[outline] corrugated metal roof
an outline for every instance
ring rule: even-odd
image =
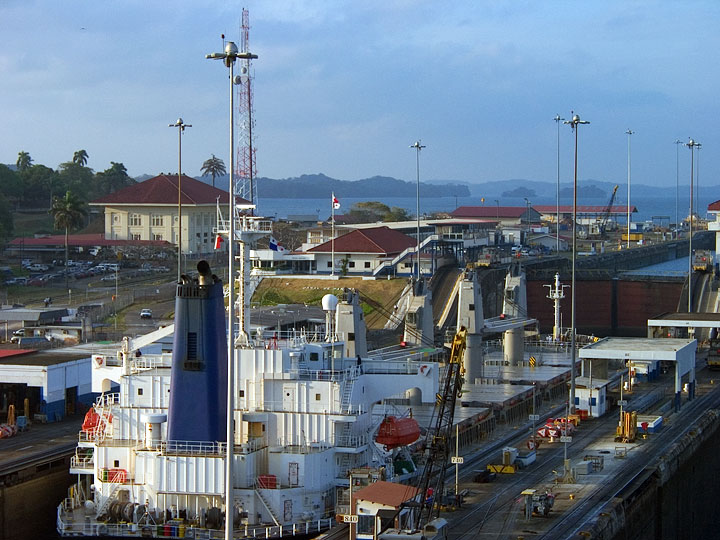
[[[365,487],[353,492],[353,499],[382,504],[387,506],[396,507],[400,506],[402,503],[412,499],[419,493],[419,489],[415,487],[407,485],[383,481],[378,481]]]

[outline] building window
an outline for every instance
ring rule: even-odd
[[[143,395],[143,388],[138,388],[137,391],[137,395],[139,396]]]
[[[349,261],[348,264],[349,268],[355,268],[355,262],[353,261]]]
[[[371,268],[371,263],[368,261],[367,260],[364,264],[364,267],[367,269]]]
[[[330,268],[331,268],[332,265],[331,261],[328,261],[327,263],[327,267]]]
[[[320,393],[316,393],[315,396],[316,401],[320,401],[321,399],[321,395]]]
[[[240,398],[244,398],[245,396],[244,390],[239,390],[239,396]]]
[[[130,219],[130,226],[141,226],[142,222],[140,214],[131,214]]]
[[[132,233],[134,234],[131,234],[131,240],[135,240],[137,241],[141,240],[141,234],[136,233]]]
[[[115,468],[119,468],[120,466],[120,461],[118,460],[114,460],[114,466]]]
[[[162,241],[163,239],[163,235],[161,234],[153,234],[153,240],[158,241]]]
[[[165,216],[159,215],[152,215],[151,218],[151,222],[152,226],[157,226],[159,227],[163,226],[163,217]]]
[[[311,352],[310,355],[310,361],[318,361],[319,359],[319,353],[315,352]]]

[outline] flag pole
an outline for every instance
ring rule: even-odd
[[[335,216],[334,218],[335,212],[335,196],[333,191],[331,199],[331,275],[334,276],[334,234]]]

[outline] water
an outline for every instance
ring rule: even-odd
[[[629,275],[656,276],[670,276],[687,277],[689,270],[689,256],[677,258],[677,259],[656,264],[639,269],[625,272],[622,274]],[[714,260],[718,260],[715,257],[716,253],[715,251],[711,251]]]
[[[302,199],[264,198],[260,197],[257,213],[268,217],[285,218],[289,215],[308,214],[317,214],[320,220],[328,219],[331,213],[330,197],[319,199]],[[488,198],[483,202],[481,197],[458,197],[450,196],[435,198],[420,198],[420,211],[423,216],[438,212],[451,212],[459,206],[495,206],[497,199],[499,206],[525,207],[526,203],[525,198],[509,197]],[[671,197],[638,197],[631,200],[638,211],[632,215],[632,222],[652,221],[662,225],[675,224],[676,208],[676,201],[673,193]],[[370,194],[363,198],[345,198],[338,196],[342,207],[335,212],[339,214],[348,213],[353,203],[371,200],[378,200],[390,207],[396,206],[404,209],[414,216],[416,207],[416,199],[412,197],[383,197],[377,194]],[[681,220],[689,215],[689,199],[680,197],[678,202],[677,213]],[[530,201],[532,205],[556,205],[556,199],[553,195],[545,197],[535,197]],[[700,211],[694,210],[702,217],[706,217],[707,206],[717,199],[701,196],[699,203]],[[594,199],[584,201],[578,200],[578,205],[591,205],[602,206],[608,202]],[[571,205],[572,201],[561,200],[560,205]],[[623,223],[625,218],[619,217],[618,222]]]

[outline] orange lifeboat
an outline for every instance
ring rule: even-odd
[[[419,425],[415,419],[409,417],[401,418],[397,418],[394,416],[389,416],[384,419],[379,428],[376,438],[377,443],[384,446],[388,450],[413,443],[420,437],[420,429]]]

